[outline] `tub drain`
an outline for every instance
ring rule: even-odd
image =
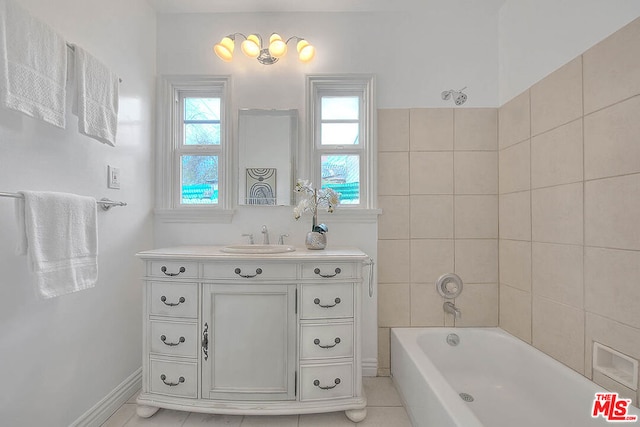
[[[466,402],[473,402],[474,400],[473,396],[469,394],[465,393],[459,393],[459,396]]]

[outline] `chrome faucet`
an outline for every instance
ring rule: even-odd
[[[266,225],[264,225],[263,224],[261,233],[263,234],[263,244],[266,245],[270,244],[269,239],[269,235],[268,230]]]
[[[284,239],[285,237],[289,237],[289,235],[287,234],[281,234],[279,237],[279,239],[278,244],[280,245],[284,245]]]
[[[244,237],[248,237],[249,239],[249,244],[253,245],[254,243],[254,238],[252,233],[245,233],[241,235]]]
[[[443,308],[446,313],[451,313],[454,317],[454,319],[459,318],[461,318],[461,311],[451,302],[448,301],[443,304]]]

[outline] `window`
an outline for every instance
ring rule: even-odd
[[[219,217],[229,216],[230,182],[228,175],[229,151],[227,113],[228,103],[226,98],[228,78],[202,77],[170,77],[165,79],[159,109],[160,115],[162,148],[158,157],[158,176],[157,182],[161,183],[158,195],[158,213],[162,216],[174,219],[214,221]]]
[[[320,182],[322,188],[331,188],[341,194],[340,202],[343,207],[360,208],[373,208],[375,204],[375,151],[373,133],[373,78],[369,76],[342,76],[330,77],[324,76],[316,77],[310,76],[308,80],[309,94],[309,103],[313,148],[311,158],[314,182]]]

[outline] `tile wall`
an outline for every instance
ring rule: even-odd
[[[454,322],[459,326],[497,326],[498,320],[498,110],[494,108],[427,108],[421,109],[378,109],[378,202],[384,213],[379,218],[378,276],[379,375],[390,375],[389,332],[391,327],[414,326],[453,326],[453,316],[444,313],[442,306],[444,301],[436,291],[435,281],[442,274],[456,272],[464,281],[464,292],[455,302],[462,312],[462,317]]]
[[[576,58],[501,107],[499,111],[499,275],[500,279],[499,300],[500,326],[582,374],[635,400],[639,395],[591,369],[593,341],[598,341],[636,359],[640,359],[640,54],[640,18]]]

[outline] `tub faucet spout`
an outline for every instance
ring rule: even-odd
[[[461,311],[451,302],[448,302],[448,301],[443,304],[443,308],[446,313],[450,313],[454,316],[454,320],[456,318],[461,318]]]

